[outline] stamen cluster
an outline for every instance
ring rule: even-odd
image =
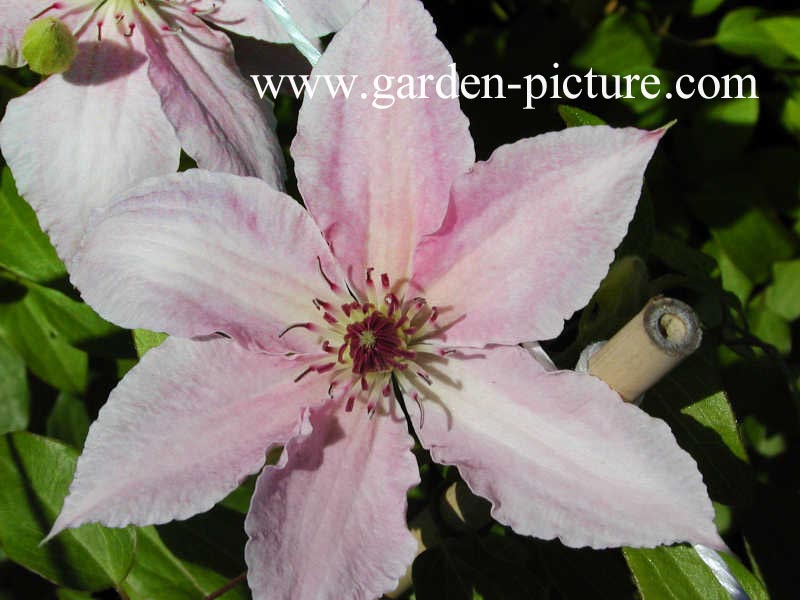
[[[331,398],[346,399],[345,410],[352,411],[356,400],[362,401],[371,415],[381,406],[382,399],[392,396],[392,374],[415,376],[431,386],[432,378],[419,364],[420,355],[435,353],[426,340],[440,332],[436,324],[439,313],[438,307],[428,305],[424,298],[416,297],[407,301],[399,299],[393,290],[389,276],[385,273],[380,276],[380,291],[372,278],[373,268],[366,270],[364,300],[360,301],[353,296],[348,302],[336,303],[317,298],[311,300],[321,315],[321,321],[290,324],[281,334],[281,338],[293,329],[304,329],[319,336],[321,349],[326,357],[309,366],[297,376],[296,381],[312,373],[327,374],[330,378],[329,394]],[[327,277],[319,262],[321,275],[334,293],[341,293],[340,288]],[[420,397],[414,392],[411,397],[419,403]]]
[[[217,11],[217,5],[226,0],[216,0],[212,2],[205,0],[97,0],[93,3],[84,3],[77,7],[74,2],[63,0],[55,2],[31,17],[34,20],[48,13],[61,11],[61,16],[76,14],[88,10],[87,15],[72,32],[77,39],[88,29],[95,29],[97,41],[102,41],[105,29],[111,22],[123,36],[130,37],[134,34],[139,18],[144,18],[158,27],[162,33],[180,33],[182,29],[166,8],[181,10],[198,17],[212,14]],[[94,24],[93,28],[89,27],[90,23]]]

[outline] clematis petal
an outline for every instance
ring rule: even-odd
[[[390,109],[382,110],[372,107],[373,81],[377,75],[445,75],[452,60],[444,46],[434,37],[435,29],[430,16],[417,0],[392,0],[369,3],[338,33],[312,72],[312,76],[358,75],[348,101],[341,92],[334,98],[322,88],[312,98],[307,93],[298,121],[298,133],[292,145],[300,191],[355,288],[363,284],[363,269],[374,266],[378,273],[386,272],[397,282],[409,276],[413,250],[421,235],[435,231],[444,216],[450,186],[456,175],[465,172],[475,159],[467,121],[460,111],[457,99],[439,99],[431,82],[427,83],[429,99],[398,100]]]
[[[71,277],[86,301],[107,319],[129,328],[140,327],[188,338],[222,332],[251,347],[274,352],[309,351],[316,347],[316,336],[299,327],[279,339],[279,335],[290,323],[307,322],[314,313],[313,298],[330,298],[331,291],[320,271],[320,262],[327,277],[335,278],[338,270],[325,242],[307,212],[291,199],[258,179],[194,170],[150,180],[129,191],[102,215],[88,233]]]
[[[23,66],[26,62],[21,53],[21,40],[26,28],[30,24],[32,17],[44,10],[49,6],[53,4],[53,0],[27,0],[23,3],[19,0],[0,0],[0,15],[4,16],[0,25],[0,65],[16,68]]]
[[[493,502],[492,516],[521,534],[547,539],[557,537],[571,547],[650,546],[687,541],[725,549],[713,523],[714,510],[693,458],[679,447],[667,424],[626,403],[600,379],[570,371],[550,372],[520,347],[495,347],[478,351],[472,360],[452,358],[444,365],[429,365],[428,372],[443,374],[432,388],[422,385],[424,420],[416,431],[436,462],[455,465],[472,490]],[[406,404],[419,423],[419,409],[413,402]]]
[[[61,258],[69,263],[75,253],[93,210],[105,207],[115,194],[146,177],[176,171],[181,149],[172,127],[166,118],[145,73],[146,58],[138,36],[133,36],[126,47],[112,39],[80,44],[75,63],[65,75],[53,75],[25,95],[10,101],[0,127],[0,148],[13,173],[20,192],[36,210],[41,224],[48,231]]]
[[[291,40],[285,30],[262,0],[228,0],[215,5],[215,10],[202,18],[220,27],[241,35],[273,42],[287,42]],[[331,0],[323,2],[304,0],[280,0],[300,30],[309,37],[318,37],[340,29],[355,12],[364,4],[364,0]]]
[[[450,307],[446,315],[455,323],[445,332],[448,345],[481,346],[487,343],[514,343],[553,338],[561,332],[563,321],[587,303],[607,271],[617,245],[623,240],[640,194],[644,171],[664,130],[649,132],[630,128],[580,127],[541,135],[499,148],[486,163],[478,163],[472,172],[454,182],[450,208],[440,231],[422,242],[416,253],[415,281],[428,301]]]
[[[207,510],[238,486],[245,477],[261,469],[269,446],[285,443],[299,432],[301,409],[326,397],[326,387],[320,378],[307,378],[298,383],[293,382],[299,362],[247,351],[232,340],[221,338],[199,341],[169,338],[159,347],[150,350],[114,390],[90,430],[67,498],[49,537],[62,530],[88,522],[100,522],[110,526],[163,523],[173,519],[183,519]]]
[[[161,98],[165,113],[174,127],[185,151],[196,160],[201,168],[260,178],[278,188],[282,187],[284,166],[282,153],[275,132],[275,122],[269,101],[258,101],[254,88],[243,79],[234,61],[233,48],[229,39],[223,34],[212,30],[199,19],[187,13],[161,6],[181,30],[178,34],[164,33],[145,21],[143,34],[149,59],[148,76]]]
[[[249,539],[245,551],[249,583],[255,599],[332,600],[347,598],[371,600],[393,589],[414,557],[417,545],[406,524],[406,493],[419,479],[417,463],[410,450],[412,445],[404,419],[383,415],[370,419],[363,408],[348,413],[339,405],[331,403],[320,409],[312,410],[305,437],[298,436],[289,443],[284,454],[287,463],[281,468],[268,467],[259,478],[245,525]]]

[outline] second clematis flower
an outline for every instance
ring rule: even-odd
[[[476,163],[467,120],[453,99],[400,100],[389,110],[377,110],[365,99],[375,75],[443,75],[452,59],[436,37],[432,19],[417,0],[371,1],[334,39],[313,73],[359,75],[351,99],[315,96],[304,101],[292,150],[305,208],[258,179],[196,171],[154,179],[130,191],[96,219],[81,247],[72,279],[88,303],[117,324],[168,332],[171,338],[145,355],[113,392],[90,431],[69,493],[51,534],[95,520],[110,526],[161,523],[206,511],[251,474],[261,470],[246,522],[248,579],[255,598],[319,599],[374,598],[392,589],[415,556],[416,544],[406,525],[406,493],[419,479],[408,423],[437,462],[455,465],[473,491],[491,500],[493,517],[518,532],[577,546],[650,546],[686,541],[724,548],[712,521],[713,509],[695,462],[677,444],[667,424],[626,403],[598,378],[570,371],[549,371],[516,344],[558,335],[565,319],[587,302],[604,275],[633,215],[647,164],[663,131],[587,127],[546,134],[499,148],[488,161]],[[266,451],[276,445],[284,448],[279,464],[264,467]]]
[[[261,178],[277,187],[282,184],[283,160],[268,103],[259,101],[252,87],[238,72],[230,39],[208,24],[242,35],[270,41],[288,41],[289,37],[262,0],[0,0],[0,65],[18,67],[25,63],[19,48],[23,33],[32,20],[44,16],[60,18],[78,39],[78,56],[64,75],[52,75],[27,94],[10,102],[0,127],[0,148],[14,175],[19,190],[36,211],[62,259],[70,264],[93,210],[107,206],[113,196],[148,177],[177,171],[181,147],[203,168]],[[306,0],[292,0],[287,7],[309,34],[317,35],[338,28],[354,13],[363,0],[340,0],[322,3]]]

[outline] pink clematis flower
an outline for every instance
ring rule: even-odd
[[[493,517],[518,532],[577,546],[651,546],[688,541],[724,548],[712,521],[713,509],[695,462],[677,444],[667,424],[624,402],[604,382],[583,373],[549,370],[516,344],[558,335],[564,319],[586,303],[604,275],[633,214],[646,166],[663,132],[591,126],[546,134],[499,148],[487,162],[476,163],[467,122],[454,99],[405,100],[382,112],[359,98],[377,74],[442,75],[452,60],[438,39],[430,16],[416,0],[370,2],[335,38],[316,67],[316,74],[358,74],[360,79],[350,100],[317,95],[304,102],[293,147],[299,185],[309,210],[258,179],[195,171],[150,180],[127,193],[94,223],[81,248],[72,279],[91,305],[117,324],[169,332],[171,338],[145,355],[113,392],[90,431],[69,494],[51,533],[96,520],[110,526],[161,523],[207,510],[263,465],[269,447],[284,446],[280,462],[261,471],[246,521],[248,577],[255,598],[372,598],[392,589],[414,557],[417,546],[405,523],[406,491],[420,480],[403,407],[422,443],[438,462],[455,465],[473,491],[491,500]]]
[[[281,186],[283,161],[268,103],[259,101],[250,83],[243,79],[235,66],[232,44],[226,35],[209,27],[208,23],[242,35],[273,41],[288,41],[288,35],[260,0],[0,0],[0,64],[15,67],[24,64],[19,48],[23,32],[32,19],[42,15],[59,17],[72,29],[80,45],[75,62],[66,73],[49,77],[32,91],[10,102],[0,128],[0,146],[23,196],[36,208],[43,227],[48,230],[61,258],[70,263],[93,210],[107,205],[113,195],[148,177],[177,171],[181,146],[202,168],[259,177],[274,185]],[[340,0],[322,3],[297,0],[286,2],[304,29],[314,36],[337,28],[357,9],[362,0]]]

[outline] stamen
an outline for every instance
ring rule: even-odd
[[[132,37],[135,27],[135,23],[130,23],[128,26],[128,32],[122,34],[126,37]]]
[[[32,21],[37,19],[51,10],[57,10],[63,8],[63,4],[59,2],[55,2],[39,12],[33,16],[29,19]]]
[[[102,20],[97,22],[97,41],[102,41],[102,30],[103,22]]]
[[[390,281],[389,277],[387,273],[382,273],[381,275],[381,279],[382,287],[387,290],[390,289]]]
[[[419,426],[421,430],[424,425],[424,412],[420,396],[415,390],[412,395],[412,399],[414,400],[418,407],[420,414],[420,424]]]
[[[355,400],[355,396],[351,395],[348,399],[345,407],[345,411],[348,412],[352,412]]]
[[[308,322],[298,323],[292,324],[285,328],[278,336],[278,338],[282,338],[286,333],[293,329],[298,328],[304,328],[310,331],[313,331],[314,325]]]
[[[415,373],[426,382],[425,383],[431,386],[433,385],[433,381],[430,375],[426,372],[422,370],[419,370]]]
[[[318,267],[321,275],[324,279],[331,289],[331,291],[335,293],[339,291],[339,286],[334,283],[326,274],[323,269],[321,262],[320,256],[317,256]]]
[[[314,370],[313,366],[309,366],[302,372],[293,380],[296,383],[303,379],[306,375]]]
[[[329,323],[329,324],[334,325],[338,323],[338,320],[333,315],[328,312],[325,312],[323,316],[324,320]]]
[[[323,300],[316,298],[312,301],[312,302],[318,310],[320,309],[328,311],[331,307],[331,304]]]
[[[371,274],[374,269],[374,267],[370,267],[366,269],[366,283],[368,287],[373,288],[374,287],[374,283],[372,279]]]

